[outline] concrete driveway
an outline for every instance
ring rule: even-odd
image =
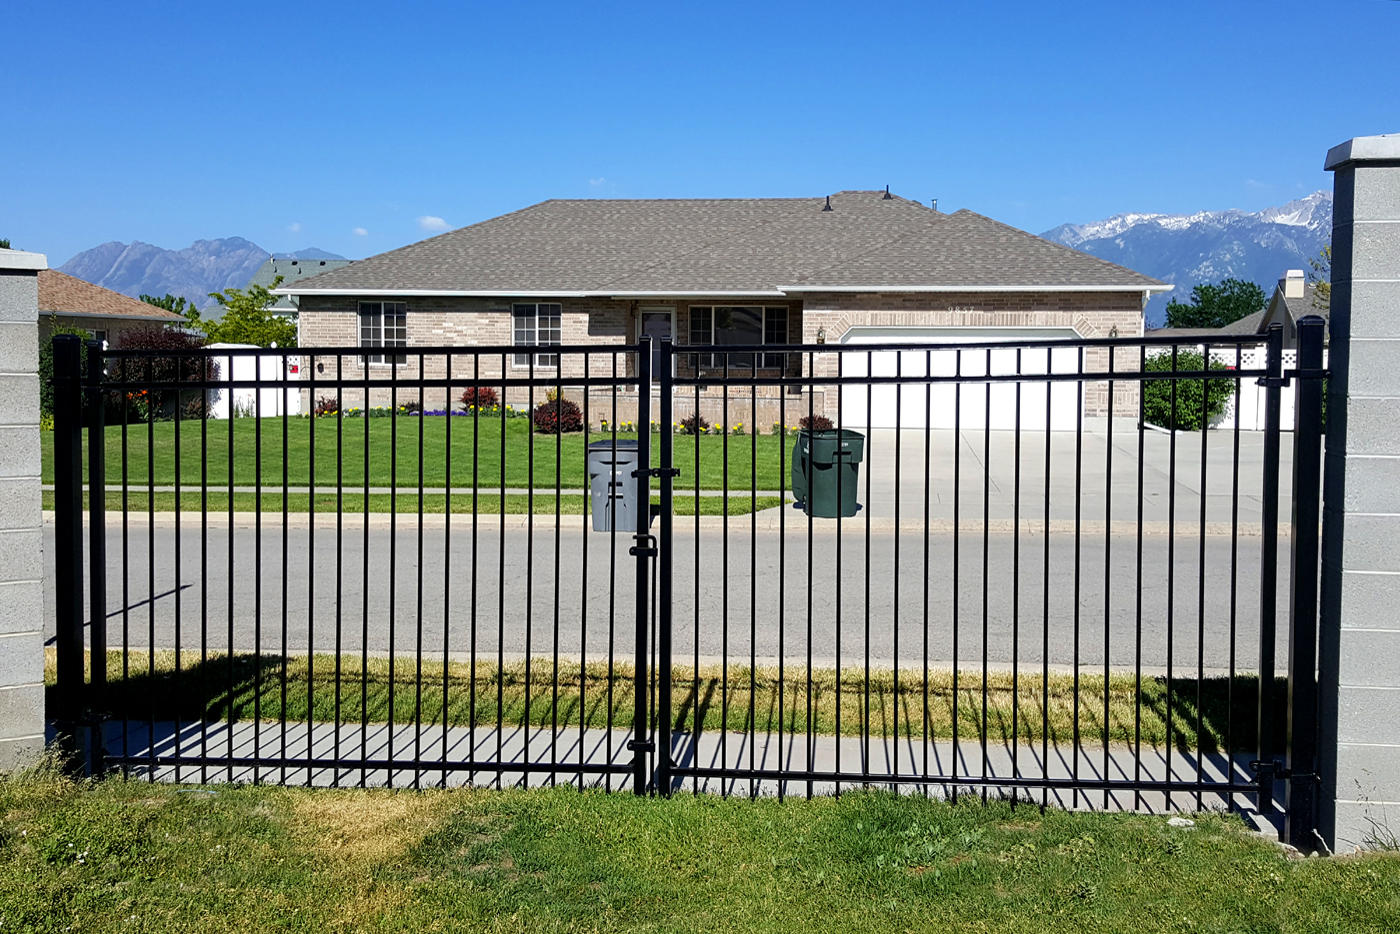
[[[1228,524],[1234,521],[1257,528],[1263,513],[1263,432],[1210,431],[1205,433],[1139,431],[1134,419],[1088,418],[1081,433],[1064,431],[962,431],[954,444],[954,431],[878,429],[870,431],[858,498],[878,518],[923,519],[927,485],[931,518],[952,519],[955,498],[961,518],[981,517],[984,507],[993,519],[1011,519],[1019,506],[1022,519],[1043,519],[1048,490],[1051,520],[1074,520],[1077,508],[1082,519],[1136,522],[1141,498],[1144,522],[1199,523],[1203,493],[1207,523]],[[1291,493],[1292,433],[1281,434],[1280,482],[1282,513],[1286,521]]]

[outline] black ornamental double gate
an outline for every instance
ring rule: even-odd
[[[1318,524],[1325,374],[1320,320],[1303,320],[1292,360],[1281,331],[1184,347],[1159,337],[975,344],[481,347],[169,351],[55,341],[53,476],[55,718],[95,768],[169,779],[376,784],[562,782],[627,786],[639,793],[816,794],[872,785],[953,796],[998,794],[1042,805],[1165,809],[1240,805],[1287,816],[1292,841],[1309,843],[1315,792]],[[792,500],[793,445],[799,431],[832,429],[863,435],[854,516],[813,517]],[[635,495],[654,518],[642,531],[592,531],[588,443],[636,443]],[[1242,405],[1262,385],[1263,431],[1244,430]]]

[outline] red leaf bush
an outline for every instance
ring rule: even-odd
[[[498,405],[499,400],[495,389],[489,386],[475,386],[466,388],[461,395],[460,400],[464,408],[492,408]]]
[[[557,399],[544,402],[535,408],[532,414],[532,421],[536,431],[545,434],[559,434],[581,432],[584,427],[581,410],[577,404],[565,398],[561,397]]]

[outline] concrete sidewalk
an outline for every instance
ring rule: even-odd
[[[738,773],[724,776],[682,775],[674,779],[672,791],[734,795],[825,795],[865,787],[945,797],[954,793],[1001,796],[1060,808],[1157,813],[1235,810],[1262,828],[1271,828],[1278,813],[1257,814],[1248,795],[1221,790],[1222,783],[1249,783],[1248,754],[1202,756],[1164,748],[1082,744],[1078,750],[1052,744],[1046,756],[1039,745],[980,745],[975,738],[923,742],[916,738],[807,736],[729,733],[673,734],[672,760],[678,768],[703,772],[726,768]],[[209,760],[188,765],[128,763],[132,776],[172,782],[258,782],[316,786],[485,787],[565,784],[626,790],[632,787],[630,731],[561,726],[553,737],[548,726],[532,730],[401,725],[373,724],[366,731],[357,724],[299,723],[155,722],[105,722],[102,739],[108,754],[138,760],[151,756]],[[1169,794],[1152,787],[1169,780],[1192,786]],[[779,772],[803,773],[789,779]]]

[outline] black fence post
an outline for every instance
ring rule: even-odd
[[[90,340],[87,344],[88,467],[89,573],[89,616],[90,620],[89,685],[85,706],[91,719],[90,751],[90,769],[94,775],[104,772],[101,709],[106,680],[106,531],[105,508],[105,411],[103,387],[105,364],[103,342]]]
[[[1283,330],[1279,323],[1268,328],[1266,343],[1266,376],[1259,381],[1265,390],[1265,424],[1263,454],[1260,589],[1260,636],[1258,678],[1257,758],[1254,763],[1258,785],[1257,806],[1260,813],[1272,810],[1274,783],[1278,767],[1274,735],[1278,720],[1274,691],[1276,665],[1277,591],[1280,451]]]
[[[81,365],[82,341],[77,335],[57,335],[53,341],[55,570],[54,580],[56,635],[56,681],[54,717],[60,744],[77,765],[77,737],[84,693],[82,489],[82,432],[84,427]]]
[[[638,409],[637,413],[638,459],[634,476],[637,486],[637,508],[638,526],[632,553],[636,558],[635,601],[635,666],[633,739],[629,745],[634,754],[633,764],[634,794],[646,795],[649,777],[648,752],[653,748],[649,736],[649,687],[647,657],[648,650],[650,561],[654,551],[650,534],[650,442],[651,340],[642,335],[637,348]]]
[[[1291,580],[1286,768],[1285,841],[1303,851],[1315,850],[1319,782],[1318,767],[1317,637],[1318,622],[1321,472],[1323,417],[1323,319],[1310,314],[1297,323],[1299,376],[1296,390],[1291,535]]]
[[[659,407],[658,420],[660,428],[659,446],[660,482],[658,567],[658,688],[657,711],[658,734],[656,755],[657,791],[664,796],[671,792],[671,728],[672,600],[672,543],[673,479],[677,472],[673,465],[672,397],[674,369],[673,341],[670,337],[660,340]]]

